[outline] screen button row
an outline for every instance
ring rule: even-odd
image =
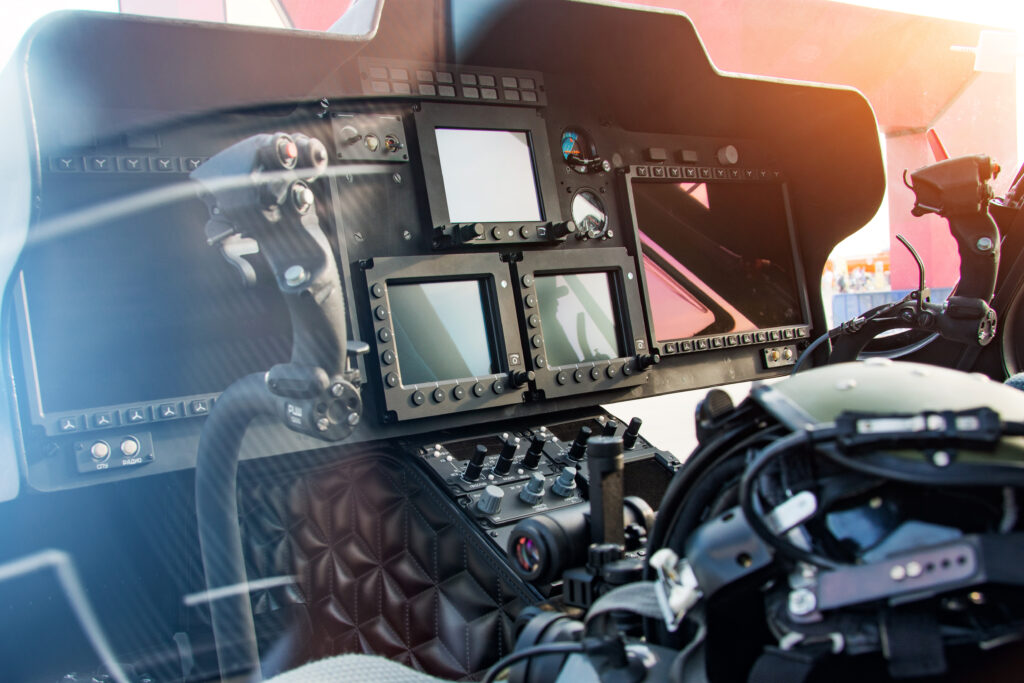
[[[641,178],[676,179],[683,181],[694,181],[717,180],[754,182],[755,181],[779,181],[783,177],[781,171],[776,169],[754,168],[735,168],[691,166],[639,165],[632,168],[633,176]]]
[[[715,336],[664,343],[662,349],[663,355],[669,355],[757,344],[807,338],[809,333],[807,327],[797,327]]]
[[[169,401],[151,404],[132,406],[120,409],[94,411],[84,414],[61,415],[55,419],[56,432],[67,434],[106,429],[121,426],[205,416],[213,408],[215,397],[203,397],[179,401]]]
[[[207,159],[202,156],[184,156],[112,155],[91,155],[87,156],[71,155],[57,155],[49,158],[49,167],[52,172],[61,173],[95,173],[108,174],[112,173],[127,174],[150,173],[189,173],[200,167]]]
[[[451,400],[457,402],[464,400],[471,393],[474,397],[481,398],[492,395],[501,395],[506,392],[507,386],[504,379],[497,379],[493,380],[484,380],[472,383],[459,384],[449,388],[439,386],[434,388],[414,389],[409,395],[409,405],[414,408],[429,404],[441,404]],[[388,373],[385,377],[385,384],[390,388],[397,388],[401,382],[395,373]],[[469,392],[466,387],[470,387]]]

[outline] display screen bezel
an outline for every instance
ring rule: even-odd
[[[805,277],[797,243],[788,187],[780,173],[764,171],[764,178],[759,171],[748,178],[744,173],[726,174],[729,180],[716,175],[709,168],[707,174],[700,174],[698,168],[690,168],[696,176],[684,176],[681,168],[679,176],[671,176],[666,168],[661,170],[664,175],[653,177],[650,167],[632,166],[624,177],[626,194],[632,223],[635,227],[634,237],[637,261],[643,284],[643,301],[644,313],[654,350],[663,355],[713,350],[731,347],[783,342],[808,337],[810,329],[810,309]],[[684,337],[658,338],[650,298],[647,273],[644,264],[645,248],[638,233],[643,232],[637,216],[633,184],[674,184],[689,182],[711,185],[720,183],[774,185],[778,190],[785,217],[785,225],[793,266],[794,297],[799,307],[800,320],[791,324],[761,327],[755,325],[752,330],[734,331],[716,330]],[[695,292],[687,288],[688,292],[710,309],[720,311],[723,306],[702,292]],[[664,267],[657,255],[649,254],[656,265]]]
[[[606,248],[598,250],[574,253],[570,265],[562,252],[527,252],[517,264],[519,293],[523,306],[527,349],[530,354],[538,388],[544,391],[547,398],[618,388],[646,382],[648,378],[643,368],[638,364],[637,355],[647,355],[650,343],[643,313],[640,280],[634,260],[624,248]],[[622,355],[608,360],[590,361],[554,366],[548,364],[545,334],[540,317],[536,278],[542,276],[606,272],[608,276],[613,309]],[[536,321],[531,320],[532,315],[538,316]]]
[[[540,214],[540,220],[492,221],[486,220],[476,221],[493,228],[513,227],[517,231],[523,226],[543,227],[548,222],[561,220],[561,207],[553,190],[556,186],[553,164],[549,152],[548,137],[544,122],[533,108],[472,105],[447,106],[423,102],[415,117],[418,142],[432,226],[448,232],[457,225],[451,219],[436,136],[436,129],[457,129],[525,133],[529,145],[534,173],[534,179]]]
[[[525,369],[509,266],[495,253],[374,258],[365,270],[368,304],[367,311],[372,321],[383,403],[386,419],[398,421],[518,403],[522,402],[521,391],[507,385],[508,372]],[[496,371],[483,375],[407,384],[403,381],[388,288],[397,285],[448,282],[476,281],[480,283],[485,323]],[[436,389],[442,392],[440,402],[433,397]],[[478,394],[478,384],[485,389]]]

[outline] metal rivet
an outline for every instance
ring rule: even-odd
[[[906,572],[907,576],[911,578],[915,578],[921,575],[923,571],[923,567],[919,562],[915,561],[907,562],[906,568]]]
[[[906,578],[907,573],[905,568],[901,565],[894,565],[890,570],[889,575],[892,580],[897,582],[902,581]]]
[[[933,454],[931,459],[933,464],[938,467],[947,467],[951,462],[951,457],[948,452],[939,450]]]

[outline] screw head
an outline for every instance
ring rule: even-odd
[[[288,286],[295,287],[302,285],[309,279],[309,274],[303,266],[297,264],[289,267],[285,272],[285,281]]]
[[[352,412],[348,414],[347,421],[350,426],[356,426],[360,421],[360,416],[357,412]]]
[[[948,452],[939,450],[932,455],[932,463],[937,467],[947,467],[951,462],[951,457]]]
[[[816,607],[816,598],[813,592],[806,588],[803,588],[792,591],[789,595],[788,602],[788,609],[790,613],[799,616],[804,616],[813,612]]]
[[[344,386],[340,383],[334,383],[330,388],[331,394],[335,397],[341,397],[344,392]]]
[[[992,239],[988,237],[982,237],[977,240],[976,244],[977,250],[984,252],[990,251],[994,248],[994,243]]]
[[[316,427],[319,431],[323,432],[328,430],[330,423],[326,416],[318,419],[316,423]]]

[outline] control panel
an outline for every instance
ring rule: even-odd
[[[783,374],[808,345],[811,322],[786,159],[762,137],[672,132],[673,127],[632,124],[603,107],[604,98],[572,73],[363,55],[337,67],[347,85],[325,91],[321,100],[222,111],[158,124],[135,122],[110,135],[125,115],[102,108],[82,113],[66,131],[40,126],[42,225],[70,220],[82,210],[132,198],[131,208],[56,240],[38,239],[26,252],[15,292],[20,410],[29,435],[26,457],[42,489],[76,485],[60,472],[89,473],[92,481],[190,467],[203,418],[231,382],[288,360],[292,323],[263,255],[251,240],[208,228],[209,212],[187,176],[223,149],[257,132],[293,131],[325,142],[328,166],[310,185],[311,207],[328,236],[345,291],[349,336],[370,351],[359,359],[364,414],[348,441],[402,438],[520,422],[535,423],[570,410],[722,382]],[[552,440],[535,466],[503,473],[490,462],[509,446],[490,443],[478,479],[461,480],[468,503],[494,516],[527,514],[521,507],[543,493],[541,505],[572,506],[579,491],[554,502],[549,493],[568,464],[558,461]],[[517,464],[527,456],[532,434],[514,450]],[[122,452],[123,438],[138,440],[138,455]],[[504,502],[486,494],[488,485],[502,489]],[[89,130],[100,119],[107,129]]]
[[[422,462],[443,488],[502,551],[508,551],[513,532],[522,521],[544,515],[571,521],[573,528],[584,529],[589,518],[589,478],[587,444],[592,436],[618,436],[624,440],[624,494],[643,501],[655,510],[673,474],[681,464],[673,454],[654,448],[641,434],[641,421],[636,418],[623,425],[606,413],[550,424],[532,423],[501,432],[485,432],[471,438],[442,439],[434,443],[407,443],[405,448]],[[634,527],[629,530],[627,549],[632,553],[641,552],[643,534],[647,531],[634,519]]]

